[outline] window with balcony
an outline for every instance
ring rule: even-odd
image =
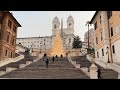
[[[7,49],[5,52],[5,56],[7,56]]]
[[[114,55],[115,51],[115,48],[113,44],[112,48],[112,52]]]
[[[98,38],[96,36],[96,46],[98,43]]]
[[[99,53],[97,51],[97,58],[99,58]]]
[[[13,31],[16,33],[17,28],[14,24],[13,29]]]
[[[12,23],[9,19],[8,21],[8,27],[11,28],[12,27]]]
[[[97,29],[97,20],[94,26],[95,30]]]
[[[102,56],[104,56],[104,49],[102,49]]]
[[[7,42],[9,43],[10,34],[11,33],[7,32]]]
[[[101,15],[100,17],[100,25],[101,23]]]
[[[113,28],[111,26],[110,30],[111,34],[111,38],[113,35]]]
[[[14,45],[15,39],[13,37],[12,41],[12,45]]]
[[[12,51],[11,53],[11,59],[12,57]]]
[[[103,39],[103,34],[101,30],[101,42]]]

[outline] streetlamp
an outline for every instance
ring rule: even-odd
[[[40,54],[41,52],[41,42],[40,44]]]
[[[109,48],[108,47],[106,48],[107,50],[106,54],[108,54],[108,63],[110,63],[109,56]]]
[[[88,50],[89,48],[89,29],[90,21],[87,21],[85,26],[88,25]]]

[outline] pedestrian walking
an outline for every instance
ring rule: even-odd
[[[48,55],[45,53],[44,56],[45,57]]]
[[[46,63],[46,68],[48,68],[49,60],[47,58]]]
[[[98,73],[98,79],[102,79],[101,76],[101,71],[99,66],[97,73]]]
[[[58,58],[57,54],[56,57],[57,58]]]
[[[62,60],[63,56],[61,53],[61,58]]]
[[[53,63],[55,59],[53,55],[52,61],[53,59]]]

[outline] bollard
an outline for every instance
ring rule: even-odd
[[[31,64],[33,62],[31,61],[26,61],[26,66]]]
[[[76,68],[80,68],[80,64],[76,64],[75,66]]]
[[[6,67],[6,72],[10,72],[14,69],[12,67]]]
[[[27,65],[25,64],[21,64],[20,63],[19,68],[23,68]]]
[[[98,68],[97,67],[94,63],[90,66],[90,78],[93,79],[98,79],[97,74],[98,76],[97,72]]]
[[[120,73],[118,73],[118,79],[120,79]]]

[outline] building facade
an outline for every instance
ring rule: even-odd
[[[94,48],[94,29],[92,27],[89,31],[89,48]],[[88,31],[87,31],[84,36],[84,41],[86,44],[86,48],[88,48]]]
[[[21,26],[18,22],[14,17],[13,14],[8,11],[0,11],[0,60],[3,60],[9,58],[14,58],[15,57],[16,43],[17,31],[18,27],[22,27]]]
[[[91,20],[90,24],[91,23],[94,24],[95,31],[94,35],[95,35],[94,39],[95,45],[95,55],[96,59],[105,61],[106,62],[110,63],[110,62],[114,63],[118,62],[116,63],[120,63],[120,11],[96,11],[96,12]]]
[[[52,34],[51,36],[41,37],[33,37],[21,38],[17,38],[17,42],[15,43],[19,44],[22,44],[24,47],[36,49],[44,50],[48,49],[47,50],[52,48],[54,39],[56,35],[56,31],[59,30],[61,36],[63,48],[72,48],[72,43],[74,39],[74,21],[72,16],[70,15],[67,19],[67,28],[64,28],[63,25],[63,21],[62,19],[60,24],[60,21],[57,16],[53,19],[52,24]]]

